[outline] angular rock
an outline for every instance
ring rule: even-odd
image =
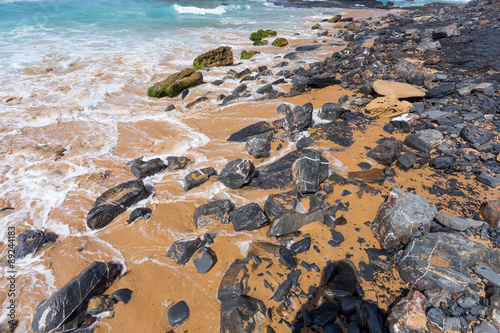
[[[216,200],[197,207],[194,213],[194,221],[196,228],[203,226],[209,225],[213,223],[220,223],[225,224],[229,223],[229,213],[232,207],[231,201],[226,199],[227,200]]]
[[[244,295],[250,291],[250,286],[248,285],[249,273],[249,269],[252,271],[258,267],[261,262],[261,260],[256,257],[250,257],[245,259],[236,259],[227,269],[221,281],[217,294],[217,299],[222,302],[240,296]]]
[[[230,221],[232,222],[235,231],[249,230],[249,231],[258,229],[269,224],[269,221],[260,207],[257,203],[252,203],[234,210],[229,214]]]
[[[292,281],[290,279],[286,279],[278,288],[273,296],[273,300],[276,302],[281,302],[284,300],[291,289],[292,285]]]
[[[396,166],[403,170],[407,170],[413,167],[414,164],[416,163],[417,157],[414,153],[410,152],[407,152],[399,157],[396,162]]]
[[[198,273],[205,274],[216,264],[217,260],[217,258],[215,252],[209,248],[205,247],[201,247],[196,253],[193,257],[193,263],[196,268],[198,272]]]
[[[372,232],[380,243],[381,247],[385,250],[390,250],[399,247],[401,243],[406,244],[409,242],[411,236],[418,228],[428,226],[432,221],[437,210],[436,206],[432,203],[430,203],[420,196],[406,192],[398,188],[393,188],[385,202],[381,205],[371,226]]]
[[[193,62],[193,70],[201,70],[210,67],[223,66],[227,66],[233,64],[233,52],[231,47],[227,46],[222,46],[215,49],[209,51],[195,58]]]
[[[153,97],[159,98],[167,96],[170,97],[174,97],[181,93],[183,90],[199,85],[203,82],[203,76],[201,72],[196,72],[191,69],[185,69],[180,72],[170,75],[166,80],[158,82],[148,89],[148,96]]]
[[[440,213],[436,213],[435,218],[439,223],[443,225],[451,228],[458,231],[464,231],[471,227],[478,227],[484,224],[484,221],[479,221],[467,218],[458,217]]]
[[[309,83],[310,82],[308,78],[304,76],[296,75],[298,76],[293,77],[291,84],[292,84],[291,90],[292,89],[296,91],[301,91],[306,89]]]
[[[385,173],[383,169],[369,169],[371,170],[366,170],[353,172],[349,172],[347,176],[351,179],[354,179],[370,183],[383,183],[385,179]]]
[[[216,174],[215,170],[211,167],[207,167],[209,168],[205,168],[198,170],[194,171],[185,176],[185,190],[188,191],[195,187],[199,186],[204,183],[208,181],[211,176],[216,175]]]
[[[388,326],[390,327],[392,332],[427,332],[426,321],[427,323],[425,309],[427,302],[424,295],[417,291],[413,290],[407,296],[402,299],[391,309],[391,313],[387,319]]]
[[[397,140],[387,140],[382,143],[378,145],[373,149],[367,152],[367,156],[371,158],[384,165],[389,166],[397,160],[401,153],[403,145],[401,141]]]
[[[182,239],[176,241],[172,244],[167,252],[166,257],[172,259],[180,266],[185,266],[193,255],[197,252],[204,242],[198,237],[190,237]]]
[[[296,144],[296,148],[298,149],[302,149],[313,145],[314,144],[314,140],[310,137],[303,137],[297,141]]]
[[[486,260],[489,256],[489,250],[484,246],[478,243],[472,241],[459,233],[448,233],[438,232],[427,234],[412,241],[401,255],[397,267],[401,277],[410,287],[421,291],[431,289],[437,289],[449,291],[451,293],[458,293],[468,289],[471,285],[473,288],[477,284],[474,278],[469,274],[470,268]]]
[[[310,126],[312,123],[312,116],[313,110],[312,106],[308,106],[309,103],[302,106],[295,106],[293,110],[287,113],[285,117],[280,122],[281,127],[286,131],[291,132],[289,131],[300,130]]]
[[[463,128],[460,133],[461,137],[470,143],[480,145],[485,143],[493,139],[494,135],[491,131],[483,127],[479,127],[472,125],[468,125]]]
[[[266,307],[262,301],[246,296],[240,296],[221,302],[221,310],[220,333],[230,333],[237,332],[246,333],[261,332],[265,331],[263,326],[266,316]]]
[[[217,179],[227,187],[233,189],[239,188],[249,183],[251,180],[255,172],[255,168],[253,164],[250,160],[246,159],[238,159],[228,163],[224,167],[220,172]]]
[[[110,295],[109,298],[125,304],[127,304],[130,300],[132,296],[133,291],[129,289],[125,288],[123,289],[121,289],[117,290]]]
[[[258,91],[255,91],[259,94],[267,94],[273,91],[273,88],[271,84],[267,84],[256,90]]]
[[[445,329],[446,318],[446,314],[441,309],[437,308],[431,308],[431,309],[427,311],[427,320],[432,324],[436,326],[442,331]]]
[[[409,113],[411,109],[412,105],[409,101],[401,101],[393,96],[386,96],[384,97],[379,97],[375,99],[366,105],[365,109],[365,113],[370,116],[375,116],[394,117],[403,114]]]
[[[167,169],[173,171],[173,170],[184,169],[184,168],[190,161],[190,159],[186,157],[182,156],[168,156],[167,159]]]
[[[324,214],[320,211],[315,211],[305,214],[288,212],[279,217],[275,218],[271,223],[271,225],[267,233],[267,236],[281,236],[289,234],[299,230],[303,226],[311,223],[316,222],[324,223],[325,218]]]
[[[447,169],[453,167],[454,163],[454,159],[452,157],[448,156],[438,156],[436,157],[435,157],[429,161],[429,166],[436,169]]]
[[[152,212],[153,211],[149,208],[145,207],[141,207],[133,210],[133,212],[131,213],[127,222],[129,224],[139,219],[140,218],[147,219],[151,216]]]
[[[285,192],[287,193],[272,194],[267,197],[264,207],[264,211],[266,215],[270,218],[275,218],[279,217],[288,212],[293,211],[297,203],[297,197],[295,193],[291,192]]]
[[[324,103],[320,111],[318,113],[318,118],[332,121],[337,119],[338,117],[343,111],[344,110],[341,104],[335,103]]]
[[[481,174],[476,177],[476,180],[484,184],[494,188],[499,185],[500,185],[500,177],[496,177],[486,172],[482,172]]]
[[[160,158],[157,158],[146,161],[143,161],[142,158],[138,158],[132,161],[131,170],[132,174],[138,178],[138,179],[142,179],[149,176],[159,173],[164,170],[166,166]]]
[[[500,199],[496,200],[493,200],[482,204],[480,208],[480,212],[486,222],[488,222],[492,227],[496,228],[500,227]]]
[[[123,183],[105,192],[99,197],[96,200],[93,207],[89,212],[87,216],[87,226],[92,229],[98,229],[103,228],[113,221],[112,220],[125,211],[131,206],[142,200],[147,198],[149,194],[143,184],[142,180],[136,180]]]
[[[41,302],[37,305],[31,326],[32,330],[41,333],[45,333],[57,331],[69,331],[79,328],[83,322],[90,299],[103,293],[113,282],[121,272],[121,266],[114,263],[105,263],[95,261],[77,276],[71,280],[56,292],[48,299]]]
[[[376,93],[383,96],[393,96],[398,99],[424,97],[425,93],[413,86],[409,84],[397,82],[382,80],[376,80],[373,84],[373,88]]]
[[[14,248],[16,260],[22,259],[28,255],[35,253],[39,251],[48,244],[53,242],[57,239],[57,235],[52,232],[45,232],[42,230],[27,230],[18,235],[17,238],[18,245]]]
[[[186,321],[189,318],[190,314],[189,308],[185,301],[181,301],[170,307],[167,313],[167,316],[169,323],[172,327],[176,327],[180,325]]]
[[[475,268],[474,272],[479,276],[484,279],[485,279],[492,285],[498,287],[500,287],[500,275],[492,270],[491,268],[485,265],[479,265]]]
[[[231,135],[226,141],[244,142],[249,138],[255,135],[271,131],[273,128],[271,124],[270,125],[267,121],[263,121],[248,126]]]
[[[390,123],[393,127],[406,133],[410,132],[414,127],[417,123],[419,116],[411,113],[412,114],[404,114],[395,118],[391,119]]]
[[[294,183],[297,190],[301,193],[312,193],[316,192],[318,185],[322,183],[328,176],[328,161],[318,152],[310,152],[295,161],[292,166],[292,171]]]
[[[439,86],[438,86],[429,90],[425,95],[426,99],[436,98],[440,98],[453,94],[455,91],[455,86],[451,84],[444,84]]]
[[[427,154],[441,143],[443,137],[442,133],[436,130],[429,129],[431,130],[422,130],[416,133],[408,135],[405,139],[403,143],[406,146],[416,150]]]
[[[259,134],[250,138],[246,143],[246,149],[249,154],[256,158],[264,158],[269,157],[271,149],[271,145],[273,138],[273,132],[268,132],[266,133]]]

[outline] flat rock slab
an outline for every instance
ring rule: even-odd
[[[446,214],[436,213],[435,218],[439,223],[443,225],[451,228],[458,231],[464,231],[470,227],[478,227],[486,223],[483,221],[479,221],[468,218],[465,218],[448,215]]]
[[[485,143],[493,139],[494,135],[491,131],[485,128],[478,127],[473,125],[470,125],[465,127],[461,130],[460,134],[462,138],[471,143],[480,145]]]
[[[267,233],[267,236],[280,236],[290,234],[298,230],[305,225],[315,222],[323,223],[325,217],[323,213],[319,211],[309,213],[305,214],[297,213],[287,213],[277,218],[272,221],[271,226]]]
[[[230,135],[227,141],[244,142],[251,137],[255,135],[267,132],[273,130],[273,126],[266,121],[262,121],[257,123],[252,124]]]
[[[477,284],[474,278],[470,275],[469,271],[477,264],[481,263],[489,257],[489,250],[481,244],[472,241],[461,234],[457,233],[447,233],[439,232],[428,234],[409,243],[400,257],[397,267],[401,277],[410,287],[421,291],[429,289],[437,289],[449,291],[453,293],[461,292]]]
[[[487,280],[492,284],[497,287],[500,287],[500,275],[493,271],[492,269],[485,265],[478,265],[475,270],[474,272],[481,277]]]
[[[316,140],[320,139],[330,141],[334,143],[343,147],[350,147],[354,143],[355,139],[355,131],[359,131],[363,132],[366,128],[367,120],[365,119],[354,119],[356,120],[344,121],[333,121],[329,123],[318,124],[312,127],[310,131],[311,137]]]
[[[353,172],[349,172],[347,176],[351,179],[354,179],[370,183],[380,183],[384,182],[385,178],[385,173],[383,169],[369,169],[371,170],[366,170]]]
[[[394,96],[399,99],[406,98],[424,97],[426,92],[423,92],[414,86],[409,84],[403,83],[384,80],[376,80],[373,84],[373,88],[377,94],[384,96],[388,96],[390,95]]]

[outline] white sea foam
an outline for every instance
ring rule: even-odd
[[[176,4],[172,5],[177,13],[184,14],[205,15],[209,14],[216,15],[221,15],[225,13],[226,13],[226,11],[225,6],[220,6],[213,8],[201,8],[193,6],[183,6]]]

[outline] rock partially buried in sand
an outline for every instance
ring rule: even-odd
[[[421,196],[409,193],[397,188],[393,188],[386,201],[380,207],[371,227],[372,232],[380,243],[381,247],[385,250],[391,250],[409,242],[411,236],[418,228],[430,225],[437,211],[436,205],[427,201]]]
[[[196,228],[212,224],[213,222],[217,222],[225,224],[229,223],[229,218],[228,214],[232,208],[231,200],[216,200],[198,207],[194,213],[194,221]]]
[[[103,293],[113,282],[120,273],[122,269],[120,265],[113,263],[107,263],[95,261],[77,276],[71,280],[49,298],[41,302],[37,305],[31,327],[35,331],[39,333],[58,332],[64,331],[65,332],[74,330],[82,325],[90,299]]]
[[[105,192],[95,200],[94,207],[89,212],[87,216],[87,226],[92,229],[98,229],[103,228],[119,215],[127,210],[131,206],[142,200],[147,198],[149,194],[141,180],[136,180],[123,183]]]
[[[426,318],[425,307],[427,307],[428,303],[425,296],[421,293],[419,291],[413,290],[405,297],[400,300],[392,309],[391,313],[387,319],[388,323],[394,332],[423,332],[427,331],[426,322],[427,322]]]
[[[376,93],[383,96],[393,96],[399,99],[410,98],[424,97],[426,92],[423,92],[417,88],[409,84],[391,81],[381,80],[376,80],[373,84],[373,88]]]
[[[189,318],[190,314],[189,308],[185,302],[186,301],[180,301],[174,305],[168,310],[167,315],[167,316],[169,323],[172,327],[176,327],[180,325],[186,321]]]
[[[18,245],[14,249],[16,259],[21,259],[30,254],[35,253],[39,251],[48,244],[53,242],[57,239],[57,235],[52,232],[45,232],[42,230],[27,230],[18,235],[17,238]]]
[[[131,163],[131,171],[133,175],[140,179],[159,173],[167,167],[160,158],[155,158],[150,160],[144,161],[140,158],[136,158]]]
[[[267,233],[267,236],[281,236],[289,234],[299,230],[303,226],[314,222],[318,222],[323,223],[325,218],[324,214],[319,211],[315,211],[310,213],[305,214],[297,213],[286,213],[279,217],[274,219],[271,224],[270,228]]]
[[[215,170],[211,167],[207,167],[209,168],[205,168],[198,170],[194,171],[185,176],[185,190],[188,191],[195,187],[196,187],[208,181],[211,176],[216,175],[216,174]]]
[[[197,72],[191,69],[185,69],[180,72],[170,75],[166,80],[158,82],[148,89],[148,96],[153,97],[159,98],[167,96],[168,97],[174,97],[181,93],[183,90],[199,85],[203,82],[203,76],[201,72]]]
[[[239,188],[247,184],[251,181],[252,177],[255,172],[255,168],[253,164],[250,160],[246,159],[238,159],[228,163],[220,172],[220,173],[217,179],[227,187],[233,189]]]
[[[245,127],[242,129],[230,135],[227,141],[240,142],[245,142],[249,138],[255,135],[271,131],[274,127],[266,121],[260,121],[262,122],[255,123]]]
[[[187,238],[181,239],[174,242],[170,247],[166,254],[167,258],[173,259],[179,266],[185,266],[190,259],[202,245],[205,242],[198,237],[189,237]]]
[[[277,47],[283,47],[287,45],[288,45],[288,40],[284,38],[278,38],[274,40],[271,45]]]
[[[209,51],[195,58],[193,62],[193,70],[201,70],[209,67],[226,66],[233,64],[233,52],[231,47],[227,46],[221,46],[221,47]]]
[[[216,264],[217,260],[217,258],[215,252],[209,248],[202,246],[193,257],[193,263],[196,268],[198,272],[198,273],[205,274]]]
[[[246,296],[239,296],[229,300],[221,302],[221,313],[220,332],[225,333],[240,332],[244,333],[257,332],[264,332],[264,327],[266,308],[262,301]]]
[[[262,261],[259,257],[250,257],[245,259],[237,259],[231,263],[221,280],[217,293],[217,299],[222,302],[240,296],[244,295],[250,291],[250,286],[248,285],[249,273],[249,269],[254,270],[259,266]]]
[[[389,166],[397,160],[401,153],[403,146],[402,142],[398,140],[386,140],[369,151],[368,151],[366,155],[371,158],[384,165]]]
[[[399,99],[394,96],[387,96],[383,97],[379,97],[370,102],[365,108],[365,113],[370,116],[378,116],[393,117],[410,112],[411,107],[414,106],[410,102],[397,100]]]

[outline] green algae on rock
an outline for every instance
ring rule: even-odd
[[[339,21],[340,21],[340,20],[342,17],[343,16],[339,14],[337,15],[336,15],[330,19],[327,20],[327,22],[331,23],[335,23]]]
[[[155,84],[147,90],[148,96],[153,97],[159,98],[167,96],[170,97],[175,97],[184,90],[198,85],[203,82],[203,76],[201,72],[197,72],[192,69],[185,69],[177,73],[171,75],[166,79]]]
[[[193,70],[202,70],[209,67],[227,66],[233,64],[233,52],[231,47],[227,46],[222,46],[215,49],[209,51],[195,58],[193,62]]]
[[[272,42],[272,46],[279,47],[283,47],[287,45],[288,45],[288,40],[284,38],[277,38]]]
[[[255,46],[259,46],[266,45],[268,44],[268,40],[257,40],[253,42],[254,47]]]
[[[252,33],[250,37],[250,40],[255,41],[261,40],[265,38],[277,36],[277,32],[273,30],[261,30],[261,29],[256,32]]]
[[[360,30],[360,26],[353,25],[346,28],[348,29],[346,30],[351,31],[356,31]]]
[[[313,29],[321,29],[321,27],[319,23],[318,23],[314,25],[310,28]]]
[[[248,51],[244,50],[241,53],[241,59],[244,59],[249,60],[255,55],[261,53],[258,51],[252,50]]]

